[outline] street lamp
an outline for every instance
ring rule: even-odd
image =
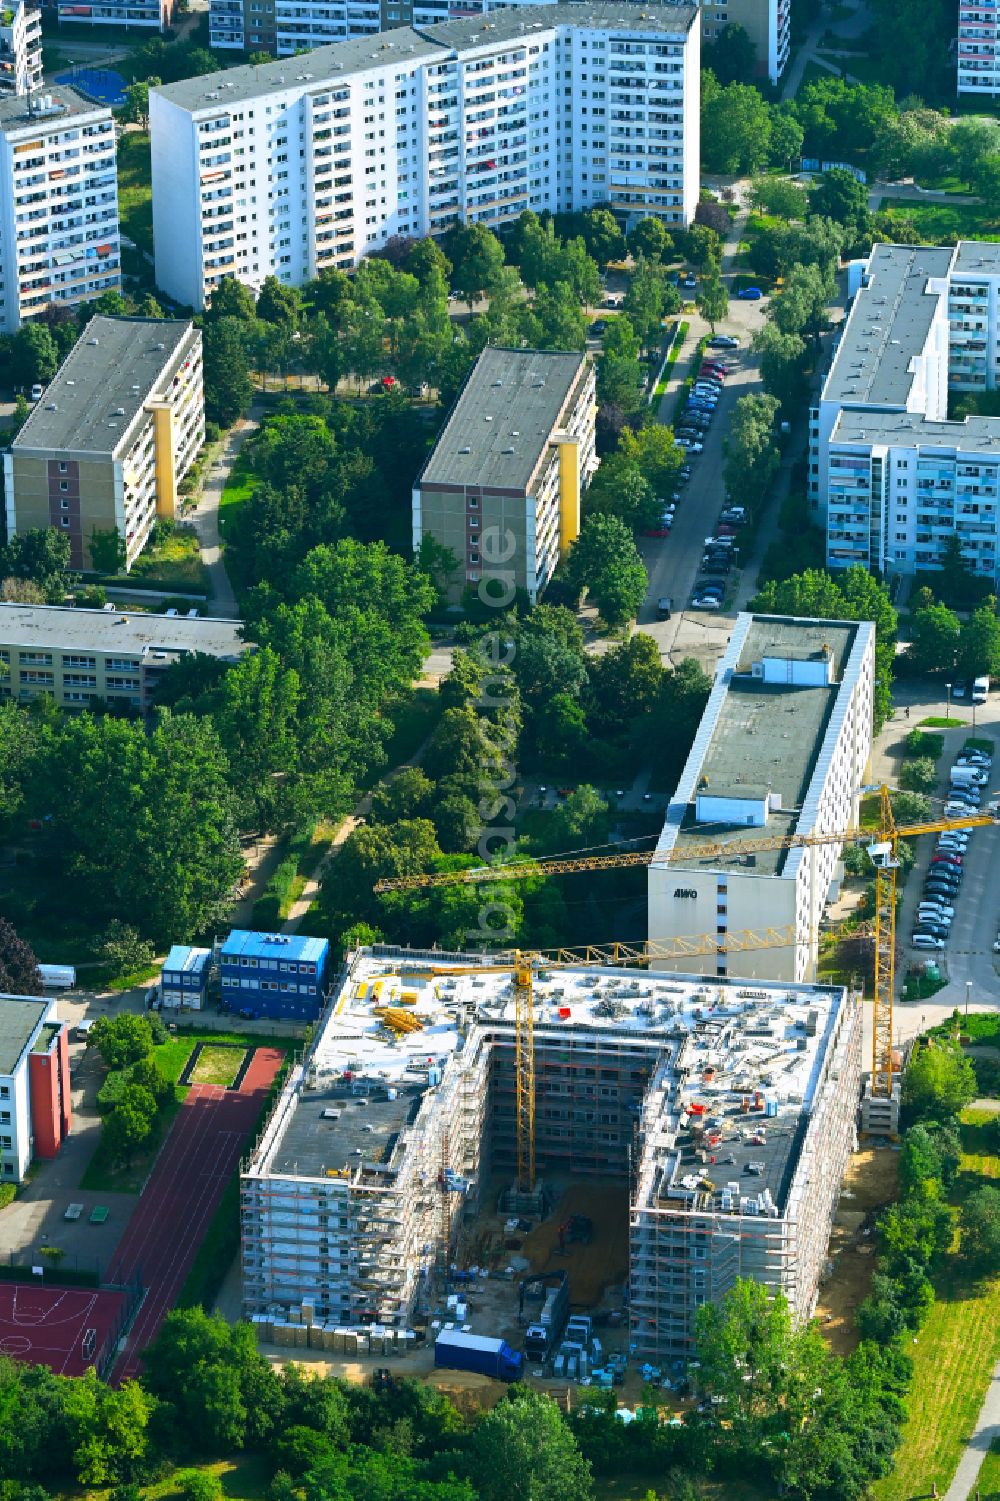
[[[952,687],[952,683],[950,682],[945,683],[946,689],[946,719],[950,721],[950,702]]]

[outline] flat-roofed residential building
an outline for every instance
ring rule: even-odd
[[[956,60],[957,64],[957,94],[975,100],[995,100],[1000,94],[1000,29],[998,25],[997,7],[993,0],[959,0]]]
[[[233,663],[252,647],[242,639],[240,621],[181,615],[172,616],[116,609],[90,610],[60,606],[0,604],[0,698],[25,703],[38,696],[49,695],[63,708],[85,708],[100,700],[116,712],[137,713],[150,709],[161,675],[174,663],[191,654],[200,653]]]
[[[1000,246],[966,240],[954,248],[876,245],[867,260],[851,265],[848,282],[854,300],[819,400],[811,414],[809,496],[818,522],[826,528],[828,567],[858,565],[891,575],[939,569],[949,537],[957,535],[968,567],[995,582],[1000,573],[1000,418],[975,416],[961,421],[949,420],[949,393],[995,391],[1000,382]]]
[[[24,0],[17,0],[17,4],[0,7],[0,92],[4,95],[26,96],[30,90],[38,90],[42,83],[42,48],[41,13],[37,8],[29,7]]]
[[[59,23],[66,22],[74,25],[99,27],[111,25],[125,29],[140,28],[148,30],[164,31],[172,24],[176,8],[175,0],[42,0],[42,8],[50,15],[57,15]]]
[[[845,1168],[854,1142],[860,1083],[862,1029],[860,999],[834,987],[698,977],[582,964],[538,967],[533,978],[536,1195],[506,1192],[516,1178],[515,1001],[510,973],[496,972],[498,956],[378,948],[349,955],[303,1059],[292,1066],[270,1119],[241,1169],[243,1308],[263,1340],[345,1353],[372,1349],[397,1356],[413,1349],[413,1320],[433,1317],[457,1269],[473,1283],[475,1247],[500,1204],[505,1212],[561,1213],[551,1202],[569,1183],[574,1205],[588,1210],[587,1188],[599,1182],[603,1196],[591,1211],[601,1245],[628,1238],[627,1297],[619,1302],[638,1361],[691,1357],[697,1308],[720,1301],[742,1276],[786,1295],[796,1325],[812,1317]],[[486,1307],[474,1296],[460,1315],[477,1334],[497,1333],[499,1287]],[[517,1323],[517,1287],[507,1283],[511,1327]],[[712,1135],[726,1142],[716,1159]]]
[[[23,322],[53,304],[72,307],[120,288],[120,256],[115,139],[111,110],[88,101],[70,87],[61,84],[42,94],[0,97],[0,332],[16,332]]]
[[[629,224],[651,214],[674,226],[686,226],[694,215],[699,193],[699,35],[696,9],[682,4],[643,6],[595,2],[519,7],[476,18],[408,26],[315,48],[308,56],[186,80],[150,92],[156,283],[177,299],[200,309],[226,275],[257,289],[269,274],[296,286],[331,266],[348,270],[394,235],[443,234],[456,217],[500,230],[525,210],[571,211],[607,203]]]
[[[205,442],[201,332],[188,320],[92,317],[3,459],[8,535],[51,525],[69,537],[73,568],[92,568],[91,536],[116,529],[124,543],[126,570],[144,548],[157,517],[174,517],[179,484]]]
[[[0,994],[0,1181],[22,1182],[33,1158],[54,1158],[72,1126],[67,1026],[58,1020],[56,1000],[48,998]]]
[[[838,842],[812,847],[745,852],[740,845],[765,838],[837,832],[855,825],[871,749],[874,670],[874,625],[868,623],[740,614],[717,670],[711,694],[667,814],[648,879],[649,935],[651,940],[788,927],[794,940],[787,946],[691,959],[691,967],[711,976],[738,972],[770,979],[808,980],[815,975],[820,920],[836,889],[841,848]],[[710,840],[725,849],[706,858],[696,847]]]
[[[596,387],[593,363],[585,354],[487,347],[477,360],[413,489],[413,545],[415,553],[426,535],[451,550],[460,561],[449,583],[449,594],[457,603],[466,587],[476,588],[485,578],[502,573],[535,604],[557,565],[579,533],[581,496],[597,464],[595,453]]]

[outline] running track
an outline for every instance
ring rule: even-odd
[[[147,1292],[110,1378],[115,1385],[139,1373],[141,1351],[153,1341],[166,1315],[174,1305],[225,1188],[238,1163],[284,1055],[277,1049],[257,1048],[239,1091],[227,1091],[214,1086],[196,1085],[189,1090],[120,1243],[116,1258],[116,1275],[128,1279],[138,1275]]]

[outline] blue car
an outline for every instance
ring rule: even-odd
[[[760,288],[754,287],[749,287],[739,290],[736,295],[738,299],[742,300],[757,301],[762,299],[763,294]]]

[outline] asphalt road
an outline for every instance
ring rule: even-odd
[[[730,315],[717,332],[737,335],[742,343],[739,351],[718,351],[737,366],[729,376],[704,442],[704,452],[691,458],[692,475],[680,498],[675,522],[669,537],[639,539],[650,582],[646,600],[638,616],[638,627],[655,638],[664,657],[668,656],[680,629],[682,612],[687,608],[698,577],[705,538],[711,534],[725,501],[723,444],[735,403],[739,397],[760,389],[757,359],[748,353],[749,340],[762,323],[767,302],[731,302]],[[686,353],[678,361],[683,375],[697,340],[707,330],[697,317],[692,318]],[[658,599],[666,594],[675,606],[672,620],[661,622],[656,619]],[[726,626],[723,612],[696,612],[707,626]]]

